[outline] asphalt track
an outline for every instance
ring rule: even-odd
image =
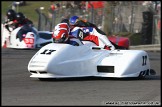
[[[29,78],[30,74],[28,73],[27,68],[28,63],[31,58],[38,50],[28,50],[6,49],[2,49],[1,52],[1,87],[2,85],[1,92],[1,106],[39,106],[44,105],[48,106],[65,105],[97,105],[101,106],[110,105],[110,106],[117,105],[161,105],[161,83],[160,85],[161,79],[161,60],[160,56],[161,52],[148,52],[150,57],[151,68],[155,70],[158,73],[154,76],[151,76],[144,79],[139,80],[135,78],[122,79],[104,78],[91,78],[93,77],[85,78],[59,79],[54,79],[46,81],[40,81],[37,79]]]

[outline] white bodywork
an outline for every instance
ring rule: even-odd
[[[67,44],[63,44],[51,43],[41,48],[31,59],[28,65],[28,70],[31,74],[30,78],[31,77],[36,78],[56,78],[77,77],[93,76],[102,77],[115,77],[119,78],[126,77],[138,77],[142,72],[142,75],[149,75],[150,69],[149,55],[144,51],[142,50],[113,50],[111,51],[103,49],[99,47],[94,46],[92,43],[83,41],[85,45],[79,46],[74,46]]]
[[[25,49],[30,49],[39,48],[45,45],[42,44],[47,44],[53,42],[52,36],[52,32],[46,31],[36,31],[38,30],[34,27],[30,27],[31,30],[32,28],[32,31],[30,31],[21,35],[18,35],[23,37],[23,40],[21,40],[18,38],[17,37],[18,33],[22,28],[23,26],[17,28],[13,30],[10,26],[9,30],[10,28],[11,32],[10,32],[2,25],[4,24],[1,24],[1,46],[3,47],[10,48]],[[47,36],[48,36],[50,35],[50,38],[49,36],[48,38],[49,39],[44,39],[48,37]],[[44,34],[43,36],[39,36],[43,34]],[[44,36],[45,38],[42,37]]]

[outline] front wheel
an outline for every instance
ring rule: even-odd
[[[41,81],[47,81],[47,78],[37,78]]]

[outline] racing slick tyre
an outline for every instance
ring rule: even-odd
[[[146,71],[141,71],[138,77],[141,79],[144,79],[146,77],[147,71],[145,70]]]
[[[140,79],[144,79],[146,76],[147,75],[156,75],[156,72],[152,69],[148,70],[150,69],[143,71],[140,72],[139,77]]]
[[[150,75],[156,75],[156,74],[155,70],[151,69],[150,70]]]

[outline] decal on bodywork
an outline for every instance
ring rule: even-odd
[[[45,49],[44,51],[39,54],[51,55],[52,52],[57,51],[55,50]]]
[[[142,61],[142,66],[145,66],[147,61],[147,56],[142,56],[143,62]]]

